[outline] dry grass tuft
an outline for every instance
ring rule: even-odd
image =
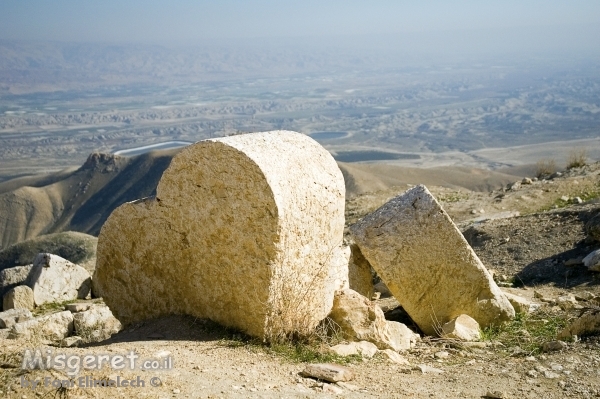
[[[540,159],[536,164],[536,178],[543,178],[551,175],[556,172],[557,169],[555,159]]]
[[[579,149],[577,150],[572,150],[569,154],[567,162],[567,169],[577,168],[585,166],[587,163],[587,149]]]

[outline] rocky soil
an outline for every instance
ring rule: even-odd
[[[43,343],[0,339],[1,396],[9,398],[57,397],[70,398],[304,398],[308,397],[389,398],[476,398],[487,397],[514,398],[600,398],[600,336],[578,337],[576,341],[567,342],[557,351],[540,349],[561,327],[568,324],[584,311],[598,309],[600,293],[600,273],[588,271],[581,263],[581,258],[600,246],[585,235],[583,225],[594,215],[600,212],[600,203],[596,198],[600,190],[600,165],[596,164],[567,172],[562,176],[485,194],[429,187],[456,221],[467,239],[503,289],[527,298],[540,307],[511,330],[486,331],[483,342],[465,343],[425,337],[412,349],[401,354],[406,362],[395,363],[380,355],[367,359],[350,358],[345,366],[352,370],[355,376],[349,383],[329,384],[300,376],[306,357],[268,347],[210,323],[184,316],[175,316],[133,325],[106,341],[73,348],[48,347],[56,353],[85,355],[92,354],[125,354],[133,350],[143,359],[160,359],[171,356],[174,366],[169,370],[112,370],[108,368],[81,371],[80,375],[99,379],[140,377],[145,380],[145,387],[70,388],[65,390],[41,386],[34,391],[21,385],[21,379],[30,380],[47,377],[65,379],[65,373],[55,370],[19,371],[20,357],[26,347],[46,348]],[[395,194],[390,191],[353,198],[348,204],[347,215],[351,222]],[[392,297],[378,300],[389,319],[402,321],[413,327]],[[540,326],[554,332],[541,340],[535,335]],[[519,212],[522,216],[504,217]]]

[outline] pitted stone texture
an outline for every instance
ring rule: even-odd
[[[3,296],[9,291],[13,288],[20,285],[25,284],[34,265],[27,265],[25,266],[18,266],[10,268],[5,269],[0,271],[0,296]]]
[[[349,288],[368,298],[372,298],[374,293],[374,289],[371,272],[371,266],[362,254],[359,247],[355,244],[351,244],[350,247],[351,253],[348,265]]]
[[[26,309],[10,309],[0,312],[0,329],[10,328],[10,327],[19,322],[29,320],[33,317],[30,311]]]
[[[393,199],[351,227],[350,232],[363,254],[405,310],[427,335],[436,335],[435,325],[445,323],[461,314],[469,314],[484,327],[514,318],[514,309],[492,279],[488,272],[450,218],[435,199],[424,186],[420,185]]]
[[[365,297],[350,289],[336,292],[332,310],[329,316],[340,328],[340,332],[344,338],[353,341],[367,341],[373,343],[380,349],[404,350],[409,349],[415,344],[419,337],[404,325],[397,322],[387,321],[380,307]]]
[[[19,322],[11,327],[9,338],[14,339],[39,339],[43,341],[56,342],[68,337],[73,331],[73,315],[68,311],[62,311],[23,322]]]
[[[39,253],[35,259],[27,283],[33,290],[35,306],[37,306],[47,303],[63,302],[68,300],[83,299],[89,294],[91,287],[91,278],[89,272],[82,267],[72,263],[65,259],[56,255],[45,253]]]
[[[21,285],[14,288],[9,291],[4,295],[3,300],[3,310],[16,309],[22,309],[33,310],[34,304],[33,292],[31,288],[25,285]]]
[[[295,132],[278,131],[240,135],[199,142],[186,148],[175,156],[159,182],[156,197],[125,204],[116,209],[104,224],[99,237],[95,286],[116,317],[124,324],[168,314],[186,314],[211,319],[221,324],[238,328],[254,336],[270,338],[289,332],[310,329],[326,316],[331,308],[336,281],[344,227],[344,179],[332,156],[311,138]]]
[[[115,318],[108,307],[104,305],[94,305],[89,309],[84,311],[78,312],[73,315],[75,333],[81,337],[83,343],[95,342],[99,342],[107,339],[121,330],[122,326],[120,322]]]

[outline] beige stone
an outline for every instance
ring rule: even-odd
[[[35,258],[31,272],[27,281],[27,285],[31,287],[33,291],[35,305],[38,306],[47,303],[53,303],[86,298],[90,292],[91,288],[91,278],[89,272],[82,267],[71,262],[59,256],[46,253],[40,253]]]
[[[3,310],[14,309],[22,309],[33,310],[34,306],[34,301],[33,292],[31,288],[27,286],[24,285],[15,287],[6,293],[3,298]]]
[[[462,314],[442,326],[441,336],[445,338],[456,339],[462,341],[478,341],[480,338],[480,327],[476,320],[467,315]]]
[[[354,377],[354,373],[349,368],[335,364],[329,364],[319,363],[317,364],[310,364],[306,365],[304,370],[300,374],[305,377],[310,377],[325,381],[334,382],[343,381],[341,382],[351,381]]]
[[[366,358],[371,358],[379,351],[376,345],[370,342],[366,341],[360,341],[358,342],[352,342],[345,344],[339,344],[334,346],[330,348],[332,352],[342,356],[360,355]]]
[[[516,313],[529,313],[536,308],[536,304],[532,304],[532,302],[525,298],[508,292],[504,292],[504,294],[507,298],[515,310]]]
[[[361,253],[359,248],[355,243],[350,245],[351,254],[348,266],[349,288],[368,298],[372,298],[374,293],[371,271],[371,266]]]
[[[340,332],[344,338],[353,341],[366,341],[371,342],[381,349],[403,350],[410,349],[419,337],[404,325],[397,322],[387,321],[379,306],[353,290],[349,289],[336,292],[333,307],[329,317],[340,327]]]
[[[31,312],[27,309],[17,309],[13,308],[0,312],[0,329],[10,328],[17,323],[23,321],[28,320],[32,318]]]
[[[389,361],[396,364],[405,365],[410,365],[410,362],[404,357],[397,352],[390,349],[384,349],[386,350],[381,350],[380,353],[386,357]]]
[[[73,314],[74,330],[77,335],[81,337],[84,343],[95,342],[99,342],[107,339],[121,330],[122,326],[120,322],[115,318],[108,307],[104,305],[93,305],[90,309]]]
[[[252,335],[269,339],[294,331],[306,332],[327,316],[332,305],[334,289],[338,286],[340,256],[344,225],[344,202],[345,190],[343,177],[333,157],[313,139],[299,133],[279,131],[240,135],[203,141],[187,147],[175,156],[159,182],[155,197],[124,204],[114,211],[103,226],[99,236],[96,271],[94,276],[95,288],[119,320],[126,324],[167,314],[184,314],[211,319],[224,325],[238,328]]]
[[[70,335],[73,330],[73,315],[68,311],[62,311],[23,322],[19,322],[11,327],[9,338],[14,339],[39,339],[43,341],[55,342],[59,342]]]
[[[597,335],[600,331],[600,310],[591,310],[582,315],[561,331],[558,335],[558,339],[568,339],[575,335],[579,337],[590,335]]]
[[[436,335],[435,325],[445,323],[461,314],[469,314],[483,326],[501,323],[514,317],[514,309],[493,280],[488,272],[448,215],[424,186],[420,185],[394,198],[377,210],[350,227],[351,235],[363,254],[405,310],[427,335]]]

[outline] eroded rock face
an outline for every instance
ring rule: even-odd
[[[34,306],[34,298],[32,289],[30,287],[23,285],[13,288],[4,295],[3,300],[3,310],[16,309],[22,309],[33,310]]]
[[[344,181],[336,162],[326,150],[307,136],[292,132],[278,131],[242,135],[203,141],[187,147],[175,156],[160,180],[155,197],[124,204],[114,211],[103,226],[99,237],[94,286],[113,313],[124,324],[168,314],[186,314],[211,319],[224,325],[239,328],[254,336],[270,338],[289,332],[311,329],[330,312],[333,299],[333,292],[344,278],[338,266],[348,260],[340,260],[344,223]]]
[[[371,272],[371,266],[362,254],[359,247],[355,244],[351,244],[350,247],[351,253],[348,266],[349,288],[368,298],[372,298],[374,291]]]
[[[34,301],[36,306],[48,303],[62,302],[70,300],[83,299],[88,295],[91,289],[91,278],[89,272],[82,267],[72,263],[67,260],[56,255],[45,253],[39,253],[35,259],[27,283],[33,290]]]
[[[470,315],[483,327],[514,318],[514,309],[495,283],[486,269],[450,218],[424,185],[419,185],[394,198],[377,210],[350,227],[350,232],[363,254],[405,310],[427,335],[436,335],[435,325],[443,324],[462,314]]]
[[[18,322],[11,327],[9,338],[14,339],[40,339],[44,341],[60,341],[72,334],[73,328],[73,316],[71,312],[67,311],[62,311],[30,320]]]

